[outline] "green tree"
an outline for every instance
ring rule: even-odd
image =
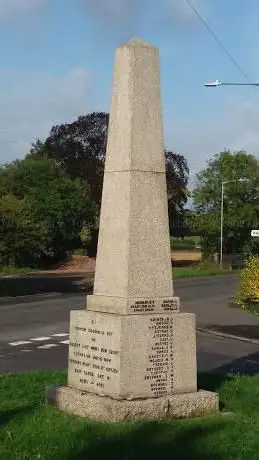
[[[73,179],[79,178],[84,181],[89,185],[89,191],[91,199],[99,205],[101,201],[102,187],[107,138],[109,114],[101,112],[94,112],[85,116],[80,116],[77,121],[70,123],[53,126],[47,139],[43,142],[38,140],[32,147],[30,155],[35,157],[47,155],[48,158],[53,159],[58,166],[59,166]]]
[[[79,117],[78,120],[72,123],[55,126],[51,129],[50,134],[44,142],[38,141],[33,146],[29,156],[37,156],[46,155],[52,159],[68,173],[71,178],[79,178],[89,184],[90,196],[100,209],[101,202],[104,166],[106,150],[109,118],[107,113],[94,113]],[[189,173],[188,165],[185,156],[165,150],[165,155],[168,197],[170,227],[172,232],[175,225],[182,226],[183,210],[188,198],[188,192],[187,188]],[[96,246],[98,228],[91,237]]]
[[[39,251],[33,246],[36,261],[43,263],[63,257],[68,250],[72,250],[80,245],[80,231],[84,225],[94,226],[96,217],[96,207],[90,199],[86,186],[79,179],[73,180],[52,160],[42,156],[37,157],[29,156],[23,160],[18,160],[0,169],[0,188],[3,200],[6,195],[14,197],[12,210],[17,204],[17,211],[19,215],[19,221],[24,220],[21,206],[26,204],[33,232],[38,235]],[[3,221],[8,215],[7,210],[3,209],[1,215]],[[22,238],[21,232],[15,231],[16,238]],[[21,222],[19,228],[23,228]]]
[[[5,195],[0,198],[0,265],[15,266],[37,266],[45,253],[50,239],[45,227],[40,225],[35,225],[31,204],[25,198],[20,199],[12,195]]]
[[[207,255],[212,252],[219,251],[220,237],[221,193],[222,182],[231,181],[224,186],[224,253],[241,252],[245,247],[251,243],[250,230],[258,225],[259,213],[259,162],[254,156],[244,151],[230,152],[232,151],[225,151],[216,155],[207,163],[207,167],[197,175],[197,185],[193,193],[194,208],[195,212],[193,216],[193,226],[200,229],[204,253]],[[248,182],[239,182],[239,178],[245,178]]]
[[[172,151],[165,150],[166,177],[167,183],[168,209],[169,216],[170,234],[174,234],[176,236],[180,236],[184,235],[184,220],[185,206],[189,195],[188,188],[189,170],[187,162],[183,155],[171,152]]]

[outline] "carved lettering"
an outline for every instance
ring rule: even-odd
[[[151,392],[153,393],[154,397],[160,397],[169,393],[172,388],[172,372],[169,363],[170,354],[173,354],[172,345],[172,336],[171,323],[172,319],[166,318],[162,316],[156,316],[150,319],[149,330],[152,334],[153,343],[152,343],[145,373],[144,380],[149,383]],[[166,300],[163,305],[167,305]]]
[[[69,354],[70,372],[73,372],[75,381],[81,384],[81,388],[87,390],[103,394],[108,393],[119,387],[119,383],[118,379],[120,370],[120,337],[116,330],[112,331],[110,327],[105,328],[105,323],[98,320],[93,326],[89,322],[89,327],[78,329],[71,341]],[[146,389],[150,392],[153,397],[161,397],[171,393],[174,389],[175,382],[173,369],[174,351],[173,347],[174,315],[167,317],[163,314],[154,314],[148,317],[147,330],[142,333],[148,333],[151,338],[147,353],[145,356],[145,367],[143,370],[142,378]],[[154,309],[155,300],[139,300],[134,303],[134,308],[145,311],[149,308]],[[162,309],[177,307],[177,302],[172,300],[161,300]],[[80,344],[80,334],[83,339]]]
[[[73,371],[79,382],[87,387],[91,387],[91,391],[97,390],[101,390],[105,391],[105,386],[112,384],[113,379],[118,375],[119,371],[118,366],[119,350],[113,348],[111,340],[114,334],[111,330],[107,330],[103,327],[99,327],[96,325],[86,328],[77,328],[76,330],[84,334],[83,344],[72,341],[70,351],[70,362],[73,366]],[[84,378],[81,377],[83,373]]]
[[[178,309],[178,301],[175,299],[164,299],[162,303],[162,307],[165,312],[168,311],[177,311]]]
[[[135,301],[130,307],[133,313],[145,313],[152,312],[154,311],[154,307],[155,301],[153,300],[137,300],[139,301]]]
[[[89,328],[88,331],[89,333],[98,334],[105,335],[105,331],[103,331],[95,329]]]

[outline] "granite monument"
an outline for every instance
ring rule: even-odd
[[[114,77],[102,198],[94,288],[93,295],[87,296],[86,309],[81,311],[71,311],[68,374],[68,386],[48,389],[48,401],[63,410],[95,420],[112,421],[138,419],[154,420],[186,417],[211,413],[219,408],[218,394],[197,390],[196,345],[195,315],[179,311],[179,298],[174,296],[172,277],[167,198],[160,84],[159,56],[158,49],[136,38],[116,50]]]

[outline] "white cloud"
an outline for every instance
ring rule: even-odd
[[[169,144],[176,151],[182,152],[187,159],[192,174],[196,173],[203,169],[207,160],[211,159],[214,155],[225,149],[236,150],[245,150],[255,155],[259,158],[259,113],[258,98],[253,102],[249,102],[235,98],[235,100],[229,101],[219,110],[215,112],[212,111],[209,117],[205,115],[197,119],[180,118],[176,116],[171,126]]]
[[[107,15],[114,22],[123,20],[127,20],[127,15],[129,12],[137,18],[145,9],[145,17],[148,10],[153,7],[152,3],[155,3],[157,8],[166,16],[171,12],[178,20],[189,21],[195,17],[193,10],[186,0],[160,0],[159,4],[155,2],[144,0],[133,0],[130,2],[127,0],[100,0],[97,2],[94,0],[78,0],[87,10],[93,13],[98,17],[107,18]],[[208,7],[208,0],[192,0],[191,2],[196,9],[205,11],[203,10]]]
[[[131,36],[136,34],[138,28],[137,26],[141,21],[143,16],[147,9],[146,8],[150,0],[77,0],[78,4],[83,12],[87,15],[87,19],[89,19],[96,24],[97,39],[101,39],[105,38],[105,42],[109,39],[115,39],[116,43],[122,42],[129,39]]]
[[[130,2],[127,0],[100,0],[97,2],[94,0],[79,0],[79,3],[85,8],[87,12],[91,13],[98,19],[108,19],[113,21],[111,22],[115,22],[123,20],[127,20],[127,14],[129,13],[132,15],[138,16],[138,12],[141,10],[143,5],[146,4],[146,0],[133,0]],[[107,23],[108,26],[108,20]]]
[[[11,20],[20,16],[21,15],[26,15],[28,12],[35,11],[42,8],[46,4],[48,0],[0,0],[0,22],[5,22]]]
[[[54,76],[49,74],[28,72],[17,72],[13,70],[0,70],[0,87],[2,90],[0,93],[0,162],[10,161],[18,157],[23,157],[27,152],[32,142],[38,137],[46,137],[54,124],[59,124],[63,122],[74,120],[80,115],[92,110],[91,97],[92,92],[90,75],[87,69],[79,68],[72,71],[66,75],[60,76]]]
[[[127,13],[131,10],[133,6],[128,1],[124,0],[112,0],[114,1],[106,0],[99,0],[98,5],[95,0],[84,0],[84,6],[88,9],[93,13],[104,19],[108,20],[112,20],[112,22],[115,22],[127,19]],[[134,7],[137,4],[135,3]],[[139,1],[142,2],[142,0]]]
[[[80,5],[86,13],[88,18],[90,17],[95,22],[98,35],[107,38],[115,37],[117,42],[126,40],[135,35],[141,35],[141,30],[148,28],[152,33],[154,29],[159,33],[164,33],[168,36],[175,30],[179,29],[187,30],[197,23],[197,18],[190,6],[185,0],[87,0],[77,0],[78,5]],[[207,13],[208,9],[208,0],[192,0],[193,5],[202,13]]]

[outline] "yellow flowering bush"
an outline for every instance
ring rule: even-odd
[[[248,304],[254,304],[259,303],[259,257],[251,257],[248,261],[246,266],[243,270],[241,275],[241,279],[238,291],[236,297],[236,304],[240,306],[244,307]]]

